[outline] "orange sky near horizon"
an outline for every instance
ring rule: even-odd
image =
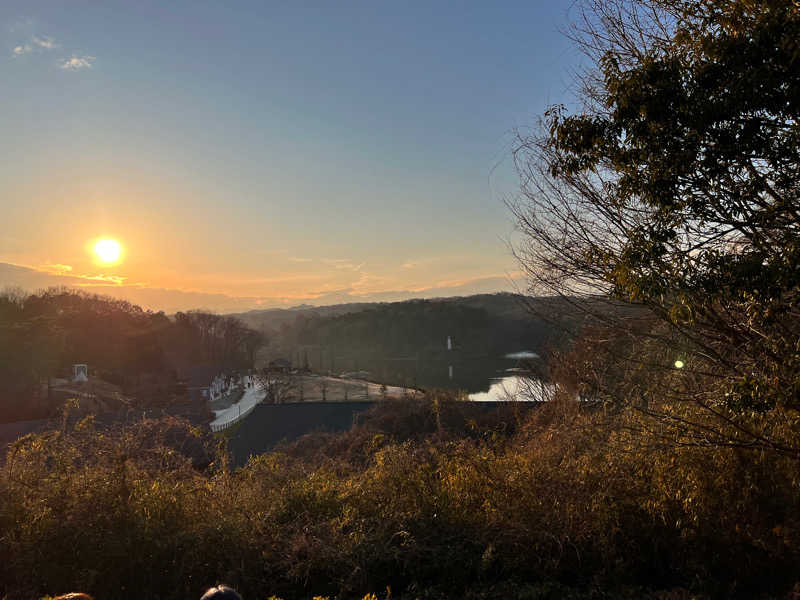
[[[0,122],[7,151],[0,163],[0,196],[5,227],[0,229],[0,263],[27,267],[54,279],[27,277],[27,281],[115,286],[108,291],[132,290],[157,308],[162,302],[174,306],[232,298],[236,306],[256,303],[426,296],[507,290],[520,269],[507,246],[516,226],[503,201],[517,193],[519,181],[512,159],[515,126],[534,123],[547,106],[565,99],[564,67],[574,64],[567,39],[556,33],[570,4],[527,3],[504,7],[476,4],[454,28],[452,11],[424,3],[347,9],[288,3],[278,12],[256,2],[236,11],[223,4],[185,3],[145,6],[119,1],[97,6],[35,5],[13,0],[0,4],[0,76],[10,93],[0,96]],[[97,265],[86,244],[101,236],[121,241],[125,258],[114,266]],[[13,284],[12,269],[5,269],[0,286]]]
[[[434,242],[422,253],[394,254],[391,248],[379,248],[366,254],[341,242],[332,249],[329,240],[299,239],[291,250],[282,246],[285,240],[275,234],[269,223],[262,232],[246,221],[235,222],[213,208],[212,199],[194,195],[195,209],[183,215],[164,209],[174,204],[188,204],[188,199],[174,196],[166,202],[161,197],[179,192],[163,181],[128,181],[122,177],[95,178],[93,187],[68,188],[71,181],[65,177],[61,182],[56,178],[28,185],[24,192],[39,211],[21,210],[14,216],[17,231],[27,231],[25,240],[0,239],[0,262],[28,267],[53,275],[83,279],[87,288],[99,285],[129,286],[243,297],[287,298],[302,301],[345,289],[355,297],[390,291],[423,292],[430,289],[468,285],[470,281],[491,278],[507,278],[518,274],[500,239],[491,240],[492,252],[485,253],[482,262],[469,253],[449,252]],[[112,266],[98,264],[92,245],[99,238],[117,239],[125,249],[122,262]]]

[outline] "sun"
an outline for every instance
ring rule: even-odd
[[[94,252],[101,263],[108,265],[118,263],[122,255],[122,246],[118,241],[108,238],[101,238],[94,245]]]

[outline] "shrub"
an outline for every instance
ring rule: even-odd
[[[24,599],[76,588],[110,600],[137,595],[170,599],[197,596],[210,585],[225,580],[248,598],[275,595],[285,598],[386,596],[389,587],[397,598],[604,598],[768,597],[787,593],[797,577],[800,500],[795,462],[778,455],[735,448],[674,448],[641,433],[636,412],[605,413],[558,401],[523,414],[513,428],[498,428],[494,416],[475,420],[468,406],[459,419],[459,404],[433,403],[386,404],[349,433],[313,436],[251,460],[247,466],[231,473],[223,453],[202,471],[165,440],[177,437],[178,423],[147,424],[109,433],[84,426],[25,437],[11,447],[0,475],[0,595]],[[174,431],[169,437],[143,440],[157,431]],[[412,435],[418,424],[426,434]]]

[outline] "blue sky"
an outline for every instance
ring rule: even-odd
[[[93,290],[139,298],[147,289],[161,292],[146,302],[159,309],[173,290],[202,303],[206,293],[210,308],[227,309],[220,295],[241,306],[421,295],[503,289],[518,269],[504,242],[514,228],[502,201],[517,185],[509,158],[512,130],[531,126],[550,103],[566,103],[580,57],[560,31],[570,24],[569,2],[316,2],[10,2],[0,4],[0,77],[4,83],[0,111],[5,153],[0,165],[0,201],[8,220],[0,233],[0,262],[26,267],[55,278],[68,276]],[[86,242],[101,235],[121,240],[126,260],[110,269],[93,265]],[[100,275],[116,277],[113,288],[97,288]]]

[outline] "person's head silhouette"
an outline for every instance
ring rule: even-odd
[[[242,600],[241,596],[233,589],[225,585],[218,585],[208,589],[201,598],[201,600]]]

